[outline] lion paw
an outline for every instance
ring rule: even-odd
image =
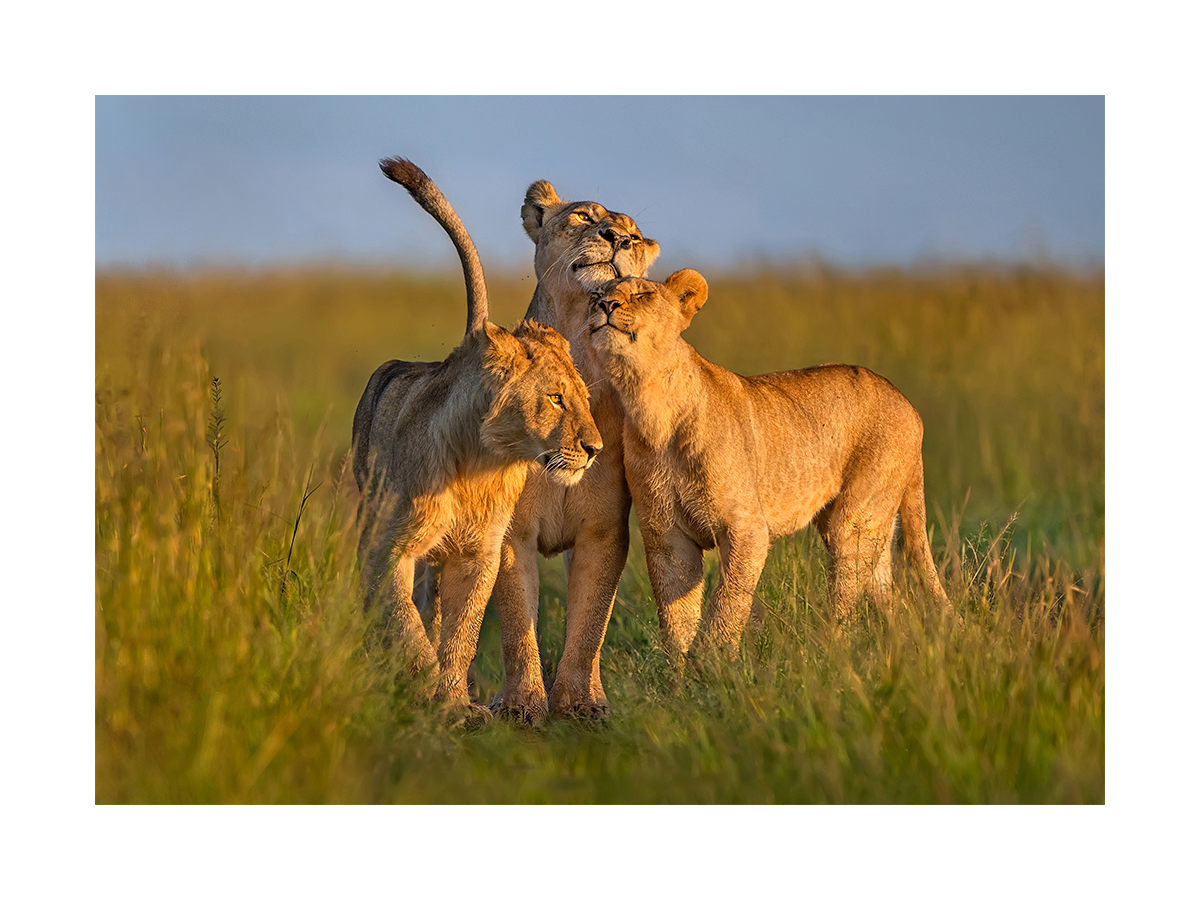
[[[497,719],[503,719],[518,725],[535,728],[543,724],[548,715],[548,707],[545,699],[531,698],[515,698],[511,701],[507,700],[502,694],[498,694],[488,703],[488,708]]]
[[[448,707],[446,711],[446,724],[451,727],[472,730],[483,727],[492,722],[493,714],[489,708],[475,703],[468,704],[458,704]]]
[[[605,699],[596,700],[555,706],[554,713],[556,717],[595,722],[606,722],[610,716],[610,707]]]
[[[606,721],[610,714],[609,705],[602,689],[597,685],[591,685],[586,682],[572,684],[568,681],[560,680],[555,682],[549,698],[551,714],[556,717],[590,721]]]

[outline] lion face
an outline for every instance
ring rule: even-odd
[[[510,334],[489,324],[484,364],[497,389],[481,432],[485,444],[503,458],[537,461],[557,482],[568,486],[578,483],[603,446],[601,436],[590,413],[588,390],[572,363],[568,343],[553,329],[528,320]]]
[[[590,293],[587,325],[591,343],[610,377],[619,378],[632,372],[652,371],[656,362],[668,359],[678,338],[707,299],[707,284],[701,275],[693,270],[685,269],[674,273],[663,283],[635,277],[615,279]]]
[[[629,217],[590,201],[562,202],[549,182],[539,181],[530,186],[522,211],[524,227],[535,244],[535,270],[539,283],[545,282],[553,295],[576,291],[588,292],[615,278],[644,275],[659,253],[659,246],[656,241],[644,238],[635,222]]]

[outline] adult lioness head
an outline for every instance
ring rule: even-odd
[[[485,371],[496,392],[480,432],[485,445],[502,458],[537,460],[554,479],[565,485],[576,484],[604,445],[589,410],[587,388],[572,363],[568,344],[555,330],[532,321],[525,321],[510,334],[489,324],[483,360]]]
[[[613,280],[590,293],[587,324],[592,346],[596,349],[606,375],[616,383],[639,373],[644,375],[670,359],[678,338],[707,299],[708,287],[704,277],[694,270],[684,269],[674,273],[662,284],[644,278],[628,277]]]
[[[536,245],[535,270],[539,282],[552,296],[595,289],[611,279],[630,275],[643,276],[659,253],[658,243],[643,237],[635,222],[629,217],[590,201],[568,202],[561,200],[550,182],[539,180],[529,187],[521,213],[525,230]]]

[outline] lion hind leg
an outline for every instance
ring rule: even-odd
[[[385,644],[401,657],[410,676],[416,677],[429,676],[436,677],[438,672],[438,660],[412,597],[415,565],[415,558],[393,551],[384,565],[385,570],[377,580],[373,606],[378,604],[383,615],[382,625]]]
[[[925,583],[926,589],[938,599],[946,611],[952,611],[952,607],[941,582],[936,564],[933,559],[927,531],[922,462],[918,459],[914,474],[910,479],[902,498],[900,508],[900,516],[903,530],[906,556],[911,566]]]
[[[874,601],[885,607],[890,607],[893,594],[893,548],[895,532],[895,518],[888,532],[888,536],[867,586],[867,592]]]
[[[865,595],[875,602],[886,605],[890,602],[892,575],[891,544],[894,532],[894,514],[884,518],[883,523],[864,518],[844,518],[828,532],[828,542],[832,558],[830,588],[836,621],[843,624],[853,618],[855,606],[859,598]]]
[[[413,594],[414,602],[431,643],[436,646],[440,640],[441,622],[440,571],[423,560],[416,563]]]
[[[391,639],[392,646],[401,648],[401,653],[408,658],[408,667],[411,674],[428,674],[436,677],[438,670],[438,662],[434,648],[427,634],[419,612],[412,599],[412,591],[414,580],[415,559],[405,556],[398,558],[392,567],[387,581],[389,585],[387,607],[390,611],[387,629]]]
[[[418,553],[408,552],[410,540],[399,540],[398,528],[391,517],[392,507],[388,501],[381,505],[374,498],[363,505],[362,527],[358,547],[364,613],[376,616],[385,647],[391,648],[404,658],[407,671],[413,676],[437,675],[437,657],[413,598],[414,582]]]

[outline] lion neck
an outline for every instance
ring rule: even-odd
[[[698,353],[681,336],[668,352],[648,355],[640,359],[636,366],[616,358],[610,358],[603,372],[621,398],[627,420],[647,445],[655,450],[664,450],[683,424],[701,415],[704,402]]]
[[[554,293],[540,280],[525,316],[555,328],[567,341],[571,350],[572,361],[586,383],[592,383],[604,377],[603,369],[591,346],[587,322],[588,296],[582,287],[575,285],[570,289],[561,289]]]
[[[490,387],[484,370],[482,341],[469,335],[445,362],[447,382],[446,402],[441,404],[432,424],[431,437],[437,447],[444,448],[446,462],[456,471],[486,471],[513,464],[518,460],[504,458],[484,441],[481,425],[490,415],[496,392]]]

